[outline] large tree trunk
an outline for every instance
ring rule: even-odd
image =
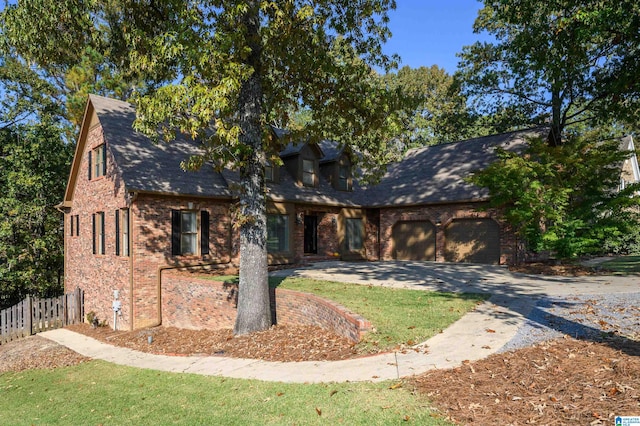
[[[234,334],[239,335],[267,329],[271,326],[271,321],[267,267],[266,234],[266,202],[264,188],[264,150],[262,146],[261,113],[262,90],[260,76],[261,41],[259,35],[259,14],[258,1],[249,2],[249,7],[244,16],[243,22],[247,30],[248,41],[251,52],[246,62],[254,69],[253,75],[241,85],[239,100],[240,125],[242,132],[239,140],[248,150],[240,170],[242,189],[240,197],[241,224],[240,229],[240,274],[237,313]]]
[[[562,132],[563,128],[562,115],[561,111],[562,109],[562,100],[560,96],[560,90],[553,88],[551,93],[552,99],[551,101],[552,105],[552,119],[551,128],[548,135],[547,140],[547,144],[551,147],[558,147],[562,145]]]

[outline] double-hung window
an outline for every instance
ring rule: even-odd
[[[305,186],[315,186],[315,162],[312,160],[303,159],[302,162],[303,168],[302,181]]]
[[[89,153],[88,158],[88,176],[89,180],[106,175],[106,154],[105,143],[95,148]]]
[[[115,211],[115,231],[116,237],[115,244],[116,242],[115,251],[117,256],[129,256],[129,209],[121,209]]]
[[[274,168],[271,162],[267,161],[265,164],[265,180],[268,182],[273,182],[274,180]]]
[[[172,248],[171,246],[172,255],[205,255],[209,254],[209,212],[205,210],[200,211],[200,216],[196,210],[172,210]],[[200,220],[198,224],[198,215]]]
[[[267,251],[271,253],[283,253],[289,251],[289,215],[273,214],[269,214],[267,217]]]
[[[195,211],[181,211],[181,225],[180,229],[181,237],[181,254],[197,254],[197,220]]]
[[[92,222],[93,244],[93,254],[101,255],[105,255],[105,216],[104,212],[97,212],[92,215]]]
[[[349,165],[339,165],[338,176],[338,182],[337,189],[345,191],[351,191],[350,178],[350,169]]]

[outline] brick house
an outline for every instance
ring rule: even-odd
[[[169,144],[154,145],[144,136],[131,130],[136,111],[127,103],[92,95],[87,104],[64,199],[60,206],[65,214],[65,291],[71,291],[79,286],[85,291],[86,311],[94,311],[100,318],[109,319],[115,290],[122,306],[119,328],[137,329],[158,324],[162,320],[165,303],[177,289],[165,280],[172,270],[181,267],[212,267],[238,262],[239,238],[233,224],[235,197],[232,189],[238,185],[238,174],[228,170],[218,172],[206,165],[196,172],[184,172],[179,163],[200,151],[195,143],[180,138]],[[288,145],[281,153],[283,166],[266,165],[269,263],[276,264],[334,259],[355,260],[427,260],[439,262],[469,262],[503,264],[515,262],[517,241],[498,211],[478,209],[487,202],[488,192],[463,181],[470,172],[484,167],[494,160],[496,145],[508,150],[520,150],[526,145],[526,136],[542,135],[543,129],[532,129],[408,151],[403,160],[390,166],[379,184],[364,189],[352,178],[350,155],[332,143]]]

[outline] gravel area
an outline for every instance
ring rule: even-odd
[[[612,337],[624,337],[634,341],[640,341],[640,292],[629,294],[616,294],[577,296],[573,296],[566,298],[550,297],[539,300],[535,307],[528,316],[526,322],[518,331],[514,338],[503,347],[500,352],[504,352],[531,346],[535,344],[567,336],[574,338],[595,341],[602,341]]]

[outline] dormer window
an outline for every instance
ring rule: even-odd
[[[302,181],[305,186],[315,186],[315,163],[313,160],[303,159],[302,162],[303,168]]]
[[[338,176],[337,189],[347,191],[351,191],[350,169],[349,165],[339,165]]]
[[[274,169],[272,164],[268,161],[265,164],[265,180],[268,182],[273,182],[274,180]]]

